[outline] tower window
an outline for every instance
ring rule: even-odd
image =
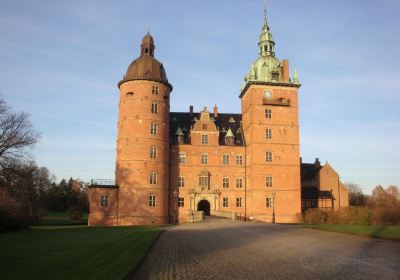
[[[267,128],[266,131],[265,135],[266,139],[272,139],[272,129],[271,128]]]
[[[154,84],[152,86],[152,94],[154,95],[158,95],[159,91],[159,89],[158,85]]]
[[[230,160],[230,158],[229,154],[224,154],[223,157],[223,163],[224,165],[228,165]]]
[[[236,178],[236,188],[242,188],[243,186],[243,178]]]
[[[179,176],[178,179],[178,187],[184,187],[185,183],[185,178],[183,176]]]
[[[273,152],[267,151],[265,155],[266,158],[266,162],[272,162],[272,153]]]
[[[242,198],[241,197],[237,197],[236,200],[236,207],[242,207]]]
[[[152,159],[156,159],[157,157],[157,150],[156,146],[151,146],[150,149],[150,158]]]
[[[186,154],[182,152],[181,153],[180,151],[178,160],[180,164],[182,164],[186,163]]]
[[[236,155],[236,165],[243,165],[243,156],[241,155]]]
[[[272,187],[273,183],[272,182],[272,177],[273,176],[269,175],[265,177],[265,183],[266,187]]]
[[[223,199],[223,207],[229,207],[229,198],[225,197]]]
[[[153,135],[157,135],[157,124],[155,123],[151,123],[150,128],[150,134]]]
[[[266,200],[266,207],[269,208],[273,208],[274,200],[274,198],[272,197],[267,197]]]
[[[178,200],[178,207],[184,207],[184,198],[183,197],[179,197]]]
[[[152,102],[151,107],[151,113],[156,114],[158,113],[158,104],[156,102]]]
[[[223,177],[223,188],[229,188],[229,178],[225,177],[224,179]]]
[[[149,195],[149,206],[151,207],[155,207],[156,205],[156,196],[154,195]]]
[[[206,154],[201,154],[201,164],[208,164],[208,155]]]
[[[201,144],[208,144],[208,135],[201,135]]]
[[[267,119],[271,119],[272,117],[272,110],[268,108],[266,108],[265,111],[265,118]]]
[[[149,181],[151,185],[153,185],[157,184],[157,173],[155,172],[151,172],[149,177]]]
[[[100,204],[101,202],[101,207],[108,207],[109,205],[109,196],[107,195],[102,195],[101,197]]]

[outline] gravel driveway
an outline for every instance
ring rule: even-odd
[[[400,279],[400,242],[308,229],[293,225],[278,225],[236,222],[226,219],[209,218],[203,222],[171,226],[162,234],[141,266],[132,277],[132,279],[380,279]]]

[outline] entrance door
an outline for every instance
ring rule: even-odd
[[[204,211],[205,216],[210,216],[210,203],[206,200],[202,200],[200,201],[199,202],[197,208],[198,211]]]

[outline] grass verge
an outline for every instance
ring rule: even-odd
[[[0,234],[0,264],[1,278],[8,279],[120,279],[131,271],[143,257],[159,234],[160,229],[156,227],[109,227],[39,226],[30,229]]]
[[[321,225],[305,225],[306,228],[310,228],[337,232],[353,234],[362,235],[372,237],[400,240],[400,226],[383,226],[361,225],[335,225],[323,224]]]
[[[87,225],[88,223],[88,214],[86,213],[85,212],[80,220],[73,220],[75,221],[70,220],[66,212],[50,212],[45,216],[41,218],[39,225],[42,226],[51,226],[82,225]]]

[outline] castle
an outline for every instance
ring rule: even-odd
[[[309,208],[337,209],[348,206],[348,194],[337,173],[329,164],[321,165],[318,159],[312,164],[301,163],[299,137],[298,98],[299,81],[295,70],[292,79],[289,74],[289,60],[278,60],[275,54],[275,44],[265,16],[258,44],[259,55],[244,78],[240,94],[241,114],[220,113],[216,105],[211,112],[206,107],[197,114],[190,105],[188,112],[170,112],[170,102],[172,87],[168,80],[163,65],[154,57],[155,43],[149,32],[142,40],[140,56],[129,65],[126,74],[119,83],[120,96],[118,126],[115,184],[93,181],[88,193],[90,205],[89,225],[124,225],[163,224],[203,220],[204,215],[213,215],[237,219],[284,223],[296,222],[298,215]]]

